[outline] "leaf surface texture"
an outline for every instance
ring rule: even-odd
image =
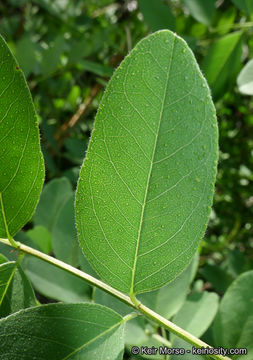
[[[183,40],[167,30],[157,32],[141,41],[125,59],[114,74],[103,97],[96,119],[86,158],[81,170],[76,198],[76,218],[79,240],[85,254],[99,275],[113,286],[126,293],[139,293],[160,287],[173,279],[189,264],[204,233],[210,212],[217,162],[217,128],[215,112],[207,84],[202,75],[191,51]]]
[[[107,359],[114,360],[122,360],[124,348],[123,337],[124,321],[122,317],[113,311],[100,305],[82,304],[50,304],[29,309],[25,311],[21,311],[8,317],[0,322],[1,352],[1,360],[26,360],[32,357],[36,354],[35,358],[42,360],[54,359],[55,360],[103,360]]]
[[[2,37],[0,37],[0,201],[0,237],[8,237],[7,228],[12,237],[19,230],[30,220],[39,199],[44,179],[44,165],[39,143],[39,135],[37,119],[29,90],[26,84],[24,76]]]

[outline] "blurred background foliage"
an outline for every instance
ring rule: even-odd
[[[84,157],[96,112],[105,87],[113,71],[136,43],[150,32],[165,28],[174,31],[186,40],[193,51],[210,86],[217,111],[220,134],[220,148],[219,169],[213,208],[208,228],[200,248],[200,263],[194,287],[216,291],[220,296],[239,274],[253,268],[253,229],[252,225],[253,209],[253,101],[253,0],[247,0],[85,0],[6,0],[0,2],[0,31],[10,46],[26,76],[35,104],[40,124],[42,146],[46,164],[46,184],[33,221],[17,236],[25,242],[89,272],[94,272],[80,254],[75,234],[73,196],[81,164]],[[55,300],[68,301],[79,301],[94,295],[92,289],[80,285],[78,280],[34,259],[28,259],[24,267],[38,293]],[[40,301],[48,301],[41,297]]]

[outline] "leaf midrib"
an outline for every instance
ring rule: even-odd
[[[136,244],[136,248],[133,268],[132,271],[132,275],[130,292],[130,296],[135,294],[134,293],[134,289],[136,270],[138,255],[140,243],[141,234],[143,226],[143,222],[145,209],[147,201],[146,201],[150,184],[150,180],[153,168],[154,161],[154,157],[156,152],[158,139],[160,131],[161,122],[163,117],[165,105],[165,101],[168,89],[168,86],[171,68],[174,50],[176,40],[176,36],[174,36],[169,64],[164,92],[161,108],[159,121],[157,130],[157,134],[155,139],[152,157],[150,164],[150,167],[146,185],[146,187],[143,204],[142,203],[142,208],[140,222],[138,230],[138,235]]]
[[[0,299],[0,306],[1,306],[6,295],[13,278],[14,275],[17,268],[18,263],[16,262],[9,262],[9,264],[14,264],[14,265],[9,278],[6,284],[4,285],[6,285],[3,293]],[[5,265],[7,264],[3,264],[1,265]]]
[[[123,317],[120,321],[115,324],[99,334],[84,344],[79,347],[62,359],[62,360],[66,360],[70,358],[73,355],[77,353],[98,339],[102,337],[108,333],[109,333],[115,329],[115,328],[120,327],[125,321]]]

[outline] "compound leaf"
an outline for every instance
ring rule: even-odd
[[[0,237],[8,237],[8,230],[11,237],[16,233],[30,220],[39,199],[44,179],[44,165],[39,143],[39,136],[38,125],[35,111],[29,90],[26,84],[24,76],[2,37],[0,37],[0,201]]]
[[[93,132],[85,160],[81,170],[76,197],[76,220],[79,240],[85,254],[99,275],[117,289],[130,294],[135,294],[158,288],[175,278],[190,262],[204,233],[210,212],[217,164],[217,126],[215,112],[207,84],[200,71],[192,52],[183,40],[168,30],[164,30],[153,34],[141,41],[124,60],[113,76],[104,95],[96,118]]]

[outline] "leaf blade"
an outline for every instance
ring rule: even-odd
[[[243,94],[249,95],[253,95],[253,59],[251,59],[243,68],[239,74],[237,78],[237,84],[239,88],[239,91]]]
[[[36,305],[36,301],[34,293],[32,288],[29,282],[22,269],[17,262],[7,262],[0,265],[0,317],[4,317],[21,309],[27,308]]]
[[[82,248],[97,273],[113,286],[126,293],[139,293],[160,287],[177,276],[190,261],[194,254],[200,238],[203,234],[210,211],[217,160],[217,131],[215,114],[209,91],[192,54],[184,41],[168,31],[160,31],[141,41],[124,60],[113,76],[104,95],[95,123],[86,158],[82,167],[76,195],[76,220],[79,239]],[[191,113],[190,125],[184,122]],[[183,188],[184,197],[180,197]],[[187,222],[188,229],[183,229]],[[191,76],[185,81],[190,72]]]
[[[252,335],[253,337],[253,308],[252,297],[253,275],[253,271],[251,270],[240,275],[230,286],[227,290],[222,300],[217,314],[214,321],[213,328],[213,333],[215,345],[226,347],[247,348],[247,355],[237,356],[240,358],[251,359],[253,354]]]
[[[123,330],[124,326],[122,317],[113,311],[100,305],[82,304],[50,304],[18,312],[0,321],[0,336],[6,340],[1,342],[1,354],[3,358],[8,358],[10,350],[12,348],[12,359],[27,359],[27,354],[34,353],[41,359],[48,359],[52,358],[56,360],[69,359],[87,359],[95,360],[102,357],[103,352],[110,355],[110,359],[114,360],[118,360],[122,359],[124,347],[123,340]]]
[[[227,86],[233,83],[239,70],[241,62],[242,44],[242,32],[238,31],[229,34],[221,38],[217,41],[209,48],[205,57],[202,64],[202,69],[212,90],[214,98],[217,99],[221,97]]]
[[[2,200],[2,204],[0,214],[0,237],[7,237],[9,232],[11,237],[26,224],[30,219],[38,202],[44,179],[44,165],[39,143],[39,135],[37,119],[31,96],[23,75],[3,38],[0,36],[0,55],[1,61],[0,76],[3,81],[0,82],[0,106],[1,110],[0,131],[0,159],[1,163],[0,174],[0,191]]]

